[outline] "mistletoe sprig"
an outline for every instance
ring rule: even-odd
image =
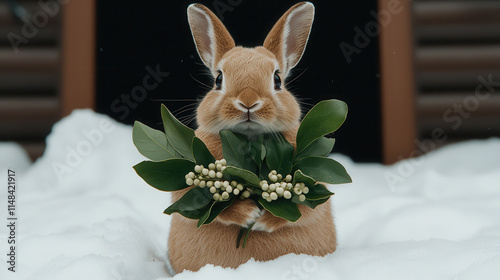
[[[175,191],[191,188],[184,195],[165,210],[166,214],[178,213],[187,218],[198,220],[198,227],[210,223],[237,199],[252,199],[261,207],[278,217],[294,222],[301,218],[298,203],[313,208],[327,201],[333,193],[326,188],[324,183],[333,184],[351,183],[351,179],[343,166],[333,159],[326,157],[333,148],[336,139],[324,137],[340,128],[346,118],[348,105],[338,100],[327,100],[319,103],[310,110],[302,120],[296,136],[296,149],[279,133],[261,135],[255,139],[226,130],[220,132],[224,158],[216,160],[209,151],[203,141],[196,137],[193,130],[184,125],[174,117],[166,107],[162,104],[161,112],[165,133],[147,126],[140,122],[136,121],[133,128],[133,141],[139,152],[150,160],[133,166],[138,175],[155,188],[162,191]]]

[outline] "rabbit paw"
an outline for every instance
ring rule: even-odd
[[[277,217],[273,215],[269,212],[265,210],[265,213],[260,217],[256,220],[256,222],[252,228],[252,230],[263,231],[268,232],[272,232],[276,230],[285,226],[288,222],[288,221],[282,218]]]
[[[221,212],[217,218],[217,221],[227,225],[235,224],[240,226],[245,227],[255,222],[262,214],[262,212],[252,200],[244,199],[246,200],[238,200],[233,203],[230,207]]]

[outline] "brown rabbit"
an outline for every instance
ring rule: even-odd
[[[214,88],[207,94],[197,109],[198,128],[194,134],[204,141],[215,158],[219,159],[223,157],[219,131],[225,129],[249,135],[256,135],[269,132],[281,132],[295,147],[295,139],[300,119],[300,107],[295,99],[282,83],[289,72],[299,61],[307,43],[314,16],[314,5],[308,2],[302,2],[291,7],[276,23],[265,40],[263,46],[252,48],[236,47],[232,38],[220,20],[207,8],[200,4],[191,4],[187,10],[189,23],[198,52],[204,64],[208,67],[215,78]],[[235,200],[233,205],[225,210],[210,224],[197,228],[196,221],[185,218],[178,214],[173,214],[169,238],[169,256],[173,269],[177,272],[188,270],[196,271],[207,264],[235,268],[253,258],[260,261],[267,261],[289,253],[323,256],[336,250],[336,235],[329,201],[313,209],[299,205],[302,216],[297,222],[292,223],[259,209],[252,199]],[[236,239],[241,227],[245,227],[255,222],[245,248],[236,248]],[[173,201],[178,200],[187,190],[173,192]]]

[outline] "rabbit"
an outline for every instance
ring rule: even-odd
[[[292,94],[287,91],[283,82],[291,70],[300,61],[308,39],[314,17],[314,4],[307,2],[302,2],[293,6],[279,19],[265,39],[263,46],[248,48],[237,46],[222,22],[206,7],[200,4],[191,4],[187,10],[189,24],[198,53],[202,61],[210,70],[215,79],[213,89],[207,93],[197,108],[197,127],[194,134],[201,139],[216,159],[223,158],[222,149],[219,131],[225,129],[245,134],[250,137],[269,132],[280,132],[292,145],[296,144],[295,137],[300,123],[301,111],[298,103]],[[235,268],[252,258],[258,261],[268,261],[289,253],[323,256],[336,250],[336,233],[331,211],[330,200],[314,209],[299,204],[302,217],[294,224],[259,208],[252,199],[238,199],[226,209],[211,223],[197,228],[197,221],[188,219],[176,213],[172,217],[168,243],[170,264],[177,273],[185,270],[196,271],[207,264]],[[245,248],[236,248],[237,237],[241,227],[245,227],[255,222]],[[178,200],[188,189],[172,193],[172,201]]]

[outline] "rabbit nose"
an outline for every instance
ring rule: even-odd
[[[244,103],[240,101],[236,101],[235,104],[236,107],[240,110],[244,112],[254,112],[258,110],[262,107],[262,103],[261,101],[257,101],[253,103],[253,104],[249,106]]]
[[[243,112],[247,113],[248,112],[253,112],[259,110],[262,106],[262,101],[260,101],[259,94],[252,88],[248,87],[241,90],[241,91],[236,98],[234,102],[235,107]]]

